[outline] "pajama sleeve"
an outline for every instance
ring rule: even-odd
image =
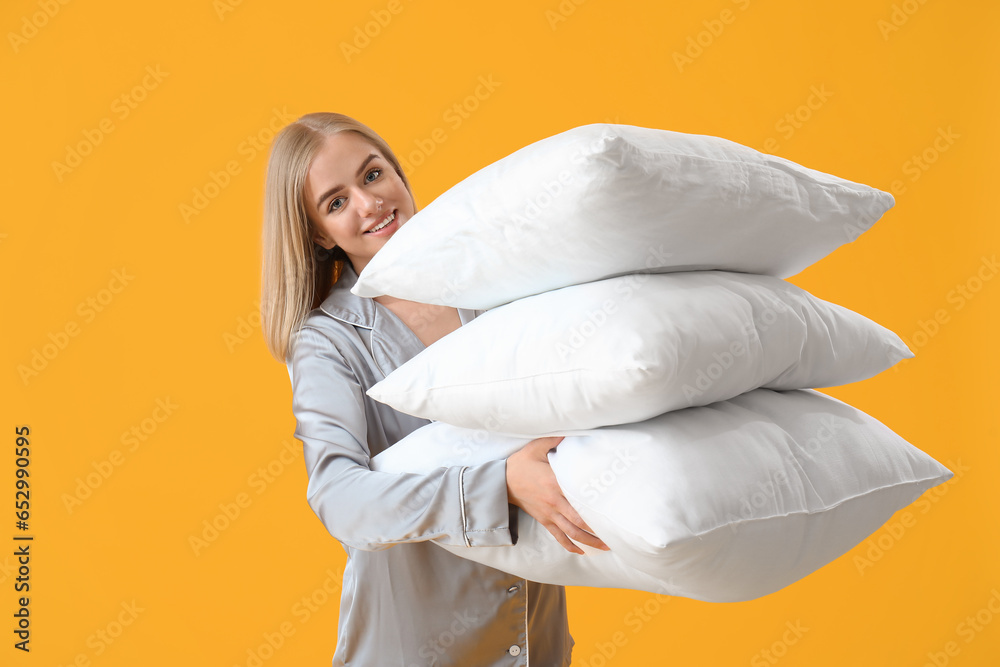
[[[377,472],[370,469],[369,431],[373,422],[368,412],[377,409],[336,344],[337,334],[306,326],[295,334],[288,368],[292,383],[293,411],[297,424],[294,436],[303,442],[305,463],[308,477],[307,500],[330,534],[346,546],[368,551],[383,550],[396,544],[431,540],[450,546],[508,546],[516,543],[516,507],[508,503],[505,459],[479,465],[442,467],[426,474]]]

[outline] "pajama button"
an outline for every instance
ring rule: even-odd
[[[520,654],[521,650],[519,646],[517,645],[512,645],[508,650],[509,654],[512,656],[517,656]]]
[[[517,591],[520,587],[516,585],[513,585],[507,589],[509,593],[513,593]]]

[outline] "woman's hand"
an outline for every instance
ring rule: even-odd
[[[581,554],[586,553],[570,540],[604,550],[611,550],[606,544],[593,534],[591,529],[563,495],[547,459],[547,452],[556,447],[563,437],[542,437],[531,441],[506,459],[506,472],[508,501],[522,509],[538,521],[570,552]]]

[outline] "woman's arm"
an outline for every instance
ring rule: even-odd
[[[350,547],[371,551],[384,549],[399,543],[433,540],[453,546],[500,546],[513,544],[507,495],[506,460],[492,461],[481,465],[440,468],[428,474],[396,474],[369,470],[368,436],[369,420],[365,407],[366,397],[356,375],[329,336],[318,329],[305,327],[297,334],[290,363],[293,392],[293,412],[297,421],[295,436],[302,441],[308,478],[307,501],[333,537]]]

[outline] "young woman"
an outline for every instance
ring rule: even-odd
[[[384,296],[373,299],[357,297],[349,291],[370,259],[417,210],[408,181],[390,147],[368,127],[340,113],[316,113],[303,116],[276,135],[270,154],[266,181],[263,244],[262,315],[264,334],[271,353],[287,365],[292,382],[296,437],[303,442],[310,506],[347,552],[334,665],[399,666],[434,664],[463,666],[522,665],[561,667],[569,664],[573,640],[568,631],[564,587],[527,581],[453,555],[430,541],[473,548],[501,548],[517,541],[517,506],[542,523],[567,550],[583,555],[576,542],[607,550],[561,493],[545,456],[562,438],[537,438],[507,459],[476,466],[442,467],[429,474],[387,474],[368,469],[370,459],[427,422],[371,400],[364,392],[418,352],[482,312],[416,303]]]

